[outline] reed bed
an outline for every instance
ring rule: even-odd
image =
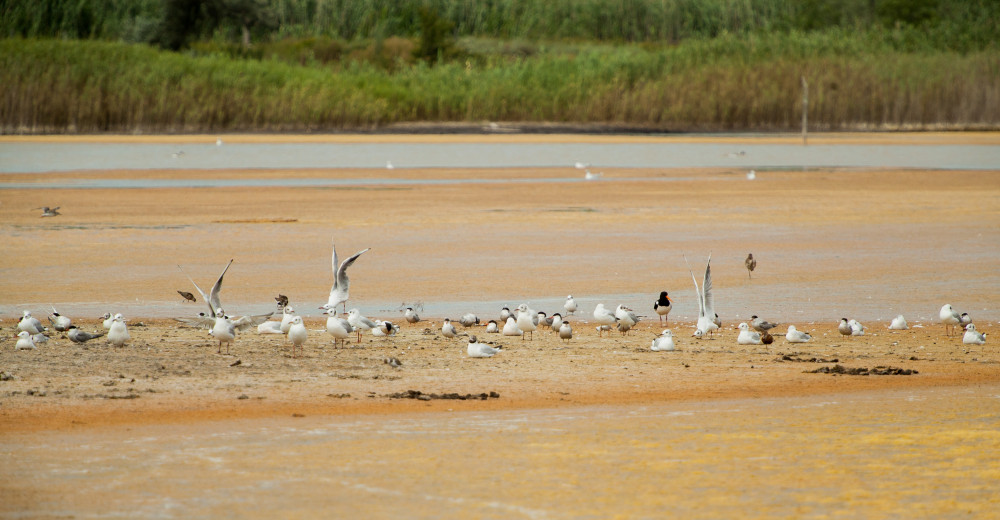
[[[799,77],[805,76],[810,82],[810,125],[814,129],[993,128],[1000,125],[1000,53],[989,51],[963,53],[940,51],[916,53],[870,48],[845,36],[820,38],[803,34],[795,52],[781,52],[790,45],[765,39],[716,39],[675,46],[584,46],[526,57],[491,56],[430,66],[420,62],[391,71],[367,61],[345,61],[332,65],[302,65],[275,60],[234,59],[221,55],[202,56],[161,51],[148,46],[112,42],[14,39],[0,40],[0,123],[3,133],[39,133],[255,131],[366,131],[406,122],[557,122],[588,125],[621,125],[653,131],[796,130],[801,116]]]

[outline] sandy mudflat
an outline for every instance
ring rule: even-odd
[[[469,183],[361,186],[347,188],[67,189],[0,190],[0,232],[5,242],[0,283],[0,370],[13,377],[0,383],[0,432],[19,443],[38,433],[127,438],[131,428],[168,426],[198,428],[221,421],[351,416],[391,416],[450,411],[572,410],[584,405],[634,405],[753,398],[782,398],[943,389],[991,388],[1000,384],[1000,352],[995,346],[1000,265],[1000,171],[821,170],[760,172],[752,183],[739,170],[613,170],[598,182],[530,182],[535,177],[576,179],[580,172],[567,170],[396,170],[378,173],[380,178],[472,180],[500,176],[523,181],[509,184]],[[271,311],[275,294],[286,294],[305,317],[311,333],[303,357],[293,358],[282,337],[243,333],[227,355],[201,330],[180,327],[168,317],[194,315],[204,304],[182,303],[175,290],[193,290],[177,264],[208,288],[231,257],[236,259],[224,282],[223,302],[235,314]],[[468,331],[504,347],[493,359],[467,359],[464,341],[441,338],[440,319],[460,308],[476,311],[485,323],[503,306],[526,302],[552,314],[567,293],[581,301],[571,343],[540,332],[532,341]],[[425,322],[403,326],[399,336],[334,347],[315,306],[325,301],[330,282],[330,243],[336,238],[341,256],[372,247],[351,269],[351,304],[371,316],[400,322],[403,303],[422,306]],[[117,352],[98,339],[82,348],[57,334],[37,351],[14,352],[12,335],[20,309],[44,318],[53,305],[91,331],[100,312],[122,312],[130,319],[133,341]],[[366,178],[365,170],[235,171],[168,171],[4,175],[8,182],[58,183],[71,178],[297,177]],[[685,254],[701,279],[707,254],[712,253],[717,307],[725,326],[715,339],[698,341],[690,336],[696,306]],[[816,340],[803,346],[785,343],[783,324],[772,346],[737,346],[735,325],[753,313],[812,332]],[[597,301],[629,304],[646,318],[629,336],[597,336],[591,313]],[[946,301],[971,313],[990,340],[985,346],[963,345],[959,336],[946,336],[935,315]],[[651,353],[649,342],[661,329],[650,307],[659,290],[670,290],[676,305],[669,325],[679,340],[677,352]],[[32,512],[40,481],[2,489],[7,514]],[[911,375],[862,376],[807,373],[836,365],[851,368],[893,367],[914,371]],[[408,389],[427,393],[500,394],[484,400],[416,400],[391,397]],[[841,338],[834,325],[841,315],[860,319],[869,329],[864,337]],[[915,329],[886,331],[888,320],[902,311]],[[101,509],[83,497],[59,506],[82,512]],[[752,282],[741,264],[749,250],[760,260]],[[39,219],[37,206],[62,206],[62,217]],[[907,137],[855,135],[827,138],[864,142]],[[595,506],[578,514],[611,515],[616,506]],[[994,145],[992,133],[962,141]],[[983,505],[982,494],[971,494],[965,502]],[[382,362],[390,356],[403,362],[397,369]],[[913,144],[927,143],[928,135],[914,135]],[[253,141],[261,136],[224,136]]]

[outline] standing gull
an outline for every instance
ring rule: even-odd
[[[618,321],[619,329],[622,333],[624,335],[639,322],[639,319],[631,309],[623,305],[619,305],[615,311],[615,316]]]
[[[616,323],[617,320],[614,313],[604,307],[604,303],[599,303],[595,308],[593,315],[599,326],[598,327],[599,336],[601,336],[604,330],[610,330],[610,326]],[[607,325],[608,329],[603,328]]]
[[[287,339],[293,343],[292,356],[297,358],[296,349],[301,353],[304,344],[308,337],[308,332],[300,316],[294,316],[290,327],[287,333]]]
[[[346,303],[349,297],[349,288],[350,282],[346,270],[363,254],[372,248],[365,249],[356,253],[338,265],[338,257],[334,243],[332,258],[332,265],[334,277],[334,283],[331,289],[327,304],[321,308],[328,309],[335,309],[337,305],[343,304],[346,312]]]
[[[346,341],[350,338],[354,330],[348,320],[336,315],[336,311],[331,310],[327,310],[328,318],[326,324],[327,331],[334,337],[334,344],[336,345],[338,341],[343,345],[346,345]]]
[[[287,334],[290,327],[295,317],[296,317],[294,308],[290,306],[285,306],[283,309],[283,315],[280,326],[280,329],[283,334]]]
[[[950,335],[955,328],[955,326],[961,324],[961,315],[952,308],[951,304],[946,304],[939,310],[939,318],[946,328],[946,334]]]
[[[564,304],[564,308],[567,312],[568,315],[573,315],[578,308],[577,304],[575,300],[572,295],[568,295]]]
[[[229,355],[229,349],[236,336],[236,326],[227,315],[221,312],[216,318],[213,326],[209,333],[219,341],[219,347],[217,352],[221,354],[221,348],[223,343],[225,343]]]
[[[362,332],[370,330],[376,327],[377,325],[374,321],[362,315],[358,309],[354,308],[349,311],[347,320],[351,326],[357,333],[357,343],[360,343]]]
[[[539,321],[538,314],[529,308],[527,304],[521,303],[516,310],[517,316],[516,320],[517,326],[521,331],[532,334],[531,338],[533,341],[533,332],[537,329]],[[523,333],[522,335],[522,341],[524,338]]]
[[[717,315],[714,310],[714,299],[712,293],[712,282],[710,270],[711,255],[709,255],[701,289],[699,289],[697,281],[693,273],[688,265],[695,287],[699,306],[699,315],[697,323],[697,327],[694,336],[699,338],[703,338],[705,334],[718,330],[719,326],[715,321]],[[686,256],[684,259],[687,265]]]

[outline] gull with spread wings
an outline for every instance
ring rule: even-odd
[[[714,309],[714,300],[712,294],[712,282],[710,270],[711,255],[709,255],[702,285],[700,290],[696,279],[685,256],[684,258],[685,262],[688,266],[695,286],[699,307],[699,315],[697,323],[697,328],[694,335],[699,338],[703,338],[705,334],[718,330],[719,326],[715,323],[714,319],[716,315]]]
[[[349,286],[350,282],[346,272],[349,267],[364,253],[372,248],[368,248],[358,252],[338,265],[338,256],[337,254],[335,244],[333,245],[332,264],[334,279],[334,283],[331,289],[328,303],[320,308],[329,311],[335,311],[336,305],[343,304],[346,313],[346,303],[349,297]]]

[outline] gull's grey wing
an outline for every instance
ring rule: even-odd
[[[702,286],[702,290],[703,294],[705,315],[711,318],[715,316],[714,307],[714,299],[712,293],[712,280],[710,270],[711,253],[708,258],[704,280]]]
[[[216,311],[222,307],[219,295],[221,291],[222,282],[225,275],[234,260],[231,259],[213,287],[210,296],[210,305],[213,309],[213,315],[215,315]]]
[[[704,300],[698,286],[697,281],[695,277],[685,256],[682,255],[692,277],[696,292],[696,298],[698,302],[699,306],[699,317],[706,316]]]
[[[366,249],[358,252],[344,261],[336,271],[336,278],[335,283],[340,287],[346,289],[349,287],[349,280],[346,273],[347,268],[351,266],[362,254],[370,250],[371,248]]]
[[[257,315],[250,315],[241,317],[233,322],[234,326],[241,331],[251,327],[259,325],[263,323],[274,314],[273,312],[265,314]]]

